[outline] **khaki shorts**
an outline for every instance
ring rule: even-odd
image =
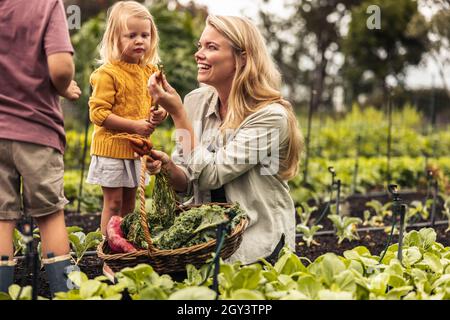
[[[0,139],[0,220],[19,220],[24,213],[34,217],[39,217],[51,214],[63,209],[65,205],[69,202],[64,195],[64,164],[62,154],[53,148],[35,144],[24,142]]]

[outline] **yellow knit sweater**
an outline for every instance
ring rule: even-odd
[[[112,113],[121,117],[133,120],[148,119],[150,114],[151,100],[147,87],[147,82],[151,74],[157,70],[156,66],[148,65],[144,67],[134,64],[119,61],[117,62],[104,64],[93,72],[91,76],[90,81],[93,91],[89,101],[89,111],[90,119],[94,124],[94,131],[91,146],[91,155],[123,159],[135,159],[134,154],[128,141],[124,139],[114,137],[119,131],[108,130],[102,125],[106,118]]]

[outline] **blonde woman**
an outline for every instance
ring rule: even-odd
[[[290,196],[287,181],[297,174],[300,154],[302,147],[302,139],[292,107],[280,94],[280,75],[269,55],[260,32],[249,20],[237,17],[223,16],[209,16],[204,30],[200,38],[195,58],[198,65],[198,81],[204,85],[185,96],[183,105],[179,96],[164,78],[159,84],[155,76],[150,77],[149,89],[154,99],[170,113],[176,128],[177,148],[171,158],[163,152],[153,150],[147,166],[152,175],[164,166],[169,172],[172,185],[177,192],[192,195],[194,203],[217,202],[238,202],[251,219],[249,225],[243,236],[242,244],[229,261],[239,260],[245,264],[252,263],[261,258],[275,258],[283,244],[295,250],[295,212],[293,200]]]

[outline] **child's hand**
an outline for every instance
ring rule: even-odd
[[[70,84],[62,96],[67,99],[72,101],[76,100],[80,97],[81,93],[81,89],[78,86],[76,81],[72,80]]]
[[[134,124],[133,129],[134,129],[134,133],[138,134],[142,136],[148,137],[154,131],[154,127],[149,121],[145,119],[140,119],[142,120],[134,120]]]
[[[155,107],[152,107],[151,109],[150,124],[151,124],[153,128],[155,128],[165,119],[168,114],[167,111],[160,107],[156,110],[155,111]]]

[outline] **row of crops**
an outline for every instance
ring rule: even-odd
[[[111,300],[121,300],[125,294],[133,300],[145,299],[172,300],[212,300],[217,298],[222,299],[264,300],[301,300],[318,299],[322,300],[369,299],[403,299],[407,300],[428,299],[450,299],[450,248],[436,242],[436,232],[430,228],[425,228],[418,231],[411,231],[405,235],[403,245],[403,258],[401,262],[397,259],[398,244],[391,245],[382,257],[372,254],[368,248],[361,246],[345,251],[342,256],[331,253],[327,253],[311,261],[285,249],[274,266],[264,261],[252,265],[242,266],[238,263],[231,264],[221,261],[218,276],[218,288],[216,292],[210,288],[213,280],[207,263],[199,269],[187,264],[187,278],[181,282],[173,280],[170,276],[157,274],[150,265],[143,264],[125,268],[116,274],[118,280],[117,284],[110,284],[103,275],[90,280],[82,271],[72,272],[69,277],[75,288],[66,293],[58,293],[54,299],[63,300],[106,299]],[[17,285],[12,285],[8,295],[4,294],[0,298],[31,299],[31,287],[21,288]]]
[[[318,118],[313,121],[307,179],[303,175],[306,159],[301,160],[301,173],[289,182],[292,196],[297,205],[310,199],[327,200],[331,181],[331,177],[328,168],[332,165],[340,181],[342,198],[358,193],[363,194],[375,191],[385,191],[388,181],[399,185],[401,189],[427,190],[430,172],[438,183],[439,190],[444,193],[448,193],[450,189],[450,131],[446,128],[434,129],[429,127],[424,116],[408,106],[393,113],[390,155],[387,158],[387,120],[383,111],[371,108],[361,109],[354,105],[351,112],[340,118]],[[101,209],[101,191],[99,187],[84,184],[81,175],[82,159],[84,155],[85,169],[90,164],[89,150],[91,131],[87,134],[87,154],[83,154],[85,134],[75,131],[67,131],[67,148],[65,156],[65,194],[71,202],[69,210],[79,209],[83,212],[95,212]],[[151,136],[155,147],[169,153],[173,150],[172,129],[161,127]],[[303,117],[299,121],[305,131]],[[82,183],[82,193],[80,198],[80,183]],[[147,193],[152,194],[150,188]]]
[[[450,299],[450,251],[448,235],[450,227],[450,131],[445,128],[431,128],[426,123],[423,116],[410,107],[394,112],[390,150],[387,155],[387,120],[382,111],[370,108],[362,110],[355,106],[352,111],[342,117],[318,119],[313,120],[307,180],[302,173],[289,182],[297,213],[295,252],[284,248],[277,261],[272,264],[267,261],[245,266],[235,263],[220,262],[216,273],[212,258],[199,268],[186,264],[186,276],[183,281],[166,274],[158,274],[150,265],[139,265],[116,272],[117,283],[111,284],[106,277],[87,271],[85,261],[95,256],[95,249],[102,240],[101,233],[90,226],[67,224],[73,256],[79,269],[70,275],[75,289],[57,295],[55,299],[211,299],[292,300],[326,299]],[[68,211],[97,221],[102,207],[102,194],[100,187],[83,183],[82,174],[83,152],[85,137],[89,148],[91,131],[87,136],[75,131],[68,131],[68,146],[65,158],[65,195],[70,201]],[[170,153],[173,147],[172,129],[158,128],[152,137],[155,147]],[[31,299],[31,287],[19,284],[11,287],[9,294],[0,297],[7,299]],[[14,236],[15,256],[26,255],[26,237],[17,230]],[[152,205],[151,196],[154,182],[146,190],[148,213]],[[386,191],[391,184],[396,184],[400,192],[396,197]],[[85,169],[89,163],[89,153],[84,159]],[[305,157],[300,166],[304,171]],[[35,229],[35,238],[40,237]],[[304,130],[303,119],[299,119]]]

